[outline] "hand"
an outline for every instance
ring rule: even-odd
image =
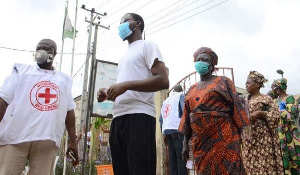
[[[98,102],[102,102],[107,99],[107,95],[106,88],[102,88],[98,90],[100,91],[97,92],[97,98]]]
[[[253,121],[254,121],[258,118],[264,119],[266,115],[266,112],[262,111],[254,111],[250,116],[250,120]]]
[[[78,155],[78,151],[77,144],[75,143],[69,143],[66,154],[68,158],[71,158],[72,160],[73,165],[74,167],[78,165],[79,163]],[[69,154],[71,153],[72,154],[75,159],[74,161],[73,159]]]
[[[168,140],[166,136],[164,134],[163,137],[163,141],[165,145],[168,144]]]
[[[120,84],[116,84],[110,87],[107,92],[108,98],[108,100],[115,101],[116,98],[127,91],[127,87],[126,83],[118,83]]]
[[[187,144],[183,144],[182,155],[183,162],[184,160],[186,163],[189,158],[189,148]]]

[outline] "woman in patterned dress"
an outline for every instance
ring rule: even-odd
[[[248,125],[249,121],[233,83],[230,79],[222,76],[214,76],[212,74],[218,61],[218,57],[210,48],[202,47],[195,52],[194,55],[195,69],[200,75],[201,80],[190,88],[186,96],[184,111],[179,128],[179,131],[184,134],[183,149],[183,157],[186,161],[188,158],[188,143],[191,138],[192,143],[192,147],[195,164],[195,168],[198,175],[212,174],[213,175],[225,174],[236,175],[245,174],[245,170],[242,162],[240,146],[241,144],[240,132],[243,127]]]
[[[285,174],[298,175],[300,174],[300,135],[299,130],[295,122],[299,115],[295,98],[291,95],[286,95],[287,83],[287,79],[284,78],[273,81],[272,88],[273,94],[277,97],[276,101],[279,107],[280,115],[280,120],[278,128],[278,132],[280,143],[284,172]]]
[[[249,94],[246,98],[246,103],[245,105],[248,110],[248,115],[250,119],[250,126],[243,130],[242,141],[242,149],[243,161],[246,171],[250,174],[262,175],[263,174],[283,174],[281,155],[278,135],[276,130],[278,126],[279,120],[279,114],[278,107],[270,96],[266,95],[260,93],[260,88],[264,87],[264,85],[268,80],[264,78],[264,76],[256,71],[251,71],[247,78],[246,84],[246,88]]]

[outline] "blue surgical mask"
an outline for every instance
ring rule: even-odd
[[[120,24],[118,28],[119,30],[119,34],[120,38],[124,41],[126,37],[130,36],[133,32],[130,28],[129,26],[129,22],[125,22],[121,24]]]
[[[206,62],[201,61],[197,61],[196,63],[195,61],[195,68],[197,72],[201,75],[204,75],[208,73],[209,72],[209,68],[210,64]]]

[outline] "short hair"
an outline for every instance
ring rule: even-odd
[[[182,90],[183,90],[181,85],[180,84],[176,84],[174,87],[174,91],[177,92],[182,92]]]
[[[56,41],[54,41],[50,39],[44,39],[40,40],[38,44],[42,42],[44,42],[49,43],[54,50],[54,55],[55,53],[54,57],[57,53],[57,46],[55,42]]]
[[[135,20],[140,22],[141,23],[140,26],[141,33],[143,33],[144,29],[144,22],[143,18],[139,15],[135,13],[126,13],[128,14]]]

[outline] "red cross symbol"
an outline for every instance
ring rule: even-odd
[[[167,106],[165,110],[165,114],[168,115],[169,111],[169,106]]]
[[[55,94],[51,94],[50,92],[50,88],[46,88],[45,91],[45,93],[40,93],[39,92],[38,97],[45,98],[45,104],[46,104],[50,103],[50,99],[52,98],[56,98],[58,96]]]
[[[169,113],[170,115],[171,105],[169,104],[167,104],[164,112],[165,112],[165,114],[164,118],[168,117]]]

